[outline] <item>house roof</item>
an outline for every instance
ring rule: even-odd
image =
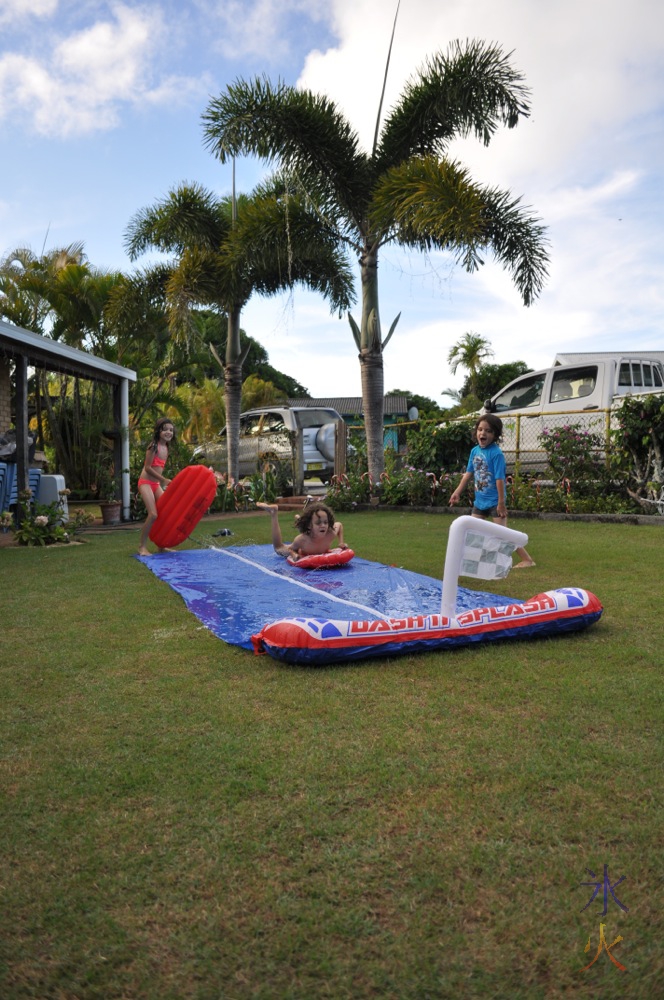
[[[57,372],[114,383],[122,379],[136,381],[136,373],[132,370],[110,362],[86,352],[0,320],[0,353],[9,357],[22,356],[26,358],[28,365]]]
[[[332,397],[311,399],[307,398],[289,399],[288,404],[292,406],[303,406],[317,408],[333,408],[343,416],[347,416],[364,413],[363,401],[362,397]],[[385,395],[384,400],[384,414],[394,416],[406,416],[408,412],[408,398],[404,395]]]

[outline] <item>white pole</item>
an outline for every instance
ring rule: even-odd
[[[121,445],[121,464],[122,468],[121,477],[122,521],[128,521],[130,517],[130,474],[129,470],[130,464],[129,423],[129,390],[128,379],[121,379],[120,388],[120,417]]]

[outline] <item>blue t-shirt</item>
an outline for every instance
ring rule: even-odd
[[[479,510],[487,510],[496,506],[499,498],[496,483],[499,479],[505,480],[506,474],[505,458],[498,444],[493,443],[487,448],[481,448],[478,444],[473,448],[470,454],[467,467],[467,472],[473,473],[474,479],[475,497],[474,504]]]

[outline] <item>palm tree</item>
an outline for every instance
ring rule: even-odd
[[[219,198],[201,186],[182,184],[156,205],[142,210],[131,220],[126,237],[127,250],[133,259],[150,247],[176,255],[165,287],[173,335],[185,338],[192,329],[194,304],[213,306],[227,314],[228,330],[224,368],[226,418],[228,430],[228,475],[235,480],[239,473],[239,422],[241,409],[242,367],[248,347],[242,348],[240,337],[240,312],[254,291],[268,296],[301,283],[325,295],[333,309],[344,310],[352,301],[352,277],[345,258],[331,232],[324,230],[306,204],[278,177],[256,188],[251,197]]]
[[[500,124],[512,128],[529,112],[528,91],[500,47],[479,42],[453,43],[448,52],[431,58],[408,85],[380,129],[380,108],[371,154],[361,150],[357,133],[329,99],[279,83],[274,87],[269,80],[238,81],[209,103],[203,117],[206,144],[222,162],[244,152],[281,164],[318,215],[321,233],[331,234],[358,260],[361,274],[362,310],[360,325],[348,316],[360,359],[370,475],[376,480],[383,470],[383,351],[396,326],[398,316],[383,338],[379,313],[378,262],[380,248],[391,241],[419,251],[448,251],[470,272],[477,270],[488,250],[509,270],[526,306],[539,294],[547,272],[548,259],[543,226],[507,192],[474,184],[466,170],[445,156],[451,140],[472,134],[487,145]]]
[[[473,396],[477,396],[477,381],[479,370],[485,360],[494,354],[489,341],[485,338],[471,331],[464,334],[457,343],[453,345],[448,354],[448,361],[452,374],[455,374],[460,366],[469,372],[470,391]]]

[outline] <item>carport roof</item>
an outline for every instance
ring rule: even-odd
[[[122,379],[134,382],[137,378],[135,371],[105,360],[80,349],[74,348],[25,329],[0,320],[0,353],[8,357],[24,356],[30,366],[85,378],[117,383]]]

